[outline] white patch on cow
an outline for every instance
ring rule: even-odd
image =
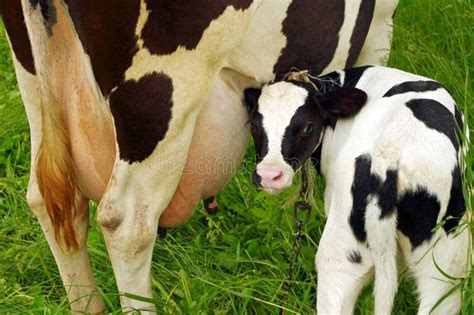
[[[279,169],[283,172],[283,185],[278,187],[262,187],[272,193],[274,193],[291,185],[294,172],[292,168],[284,159],[281,150],[282,143],[286,129],[289,125],[292,118],[298,109],[305,103],[308,93],[305,89],[288,82],[279,82],[271,85],[264,86],[260,97],[258,111],[264,117],[262,122],[268,141],[268,153],[259,164],[256,168],[270,165]]]
[[[323,74],[331,71],[339,65],[345,65],[348,57],[351,45],[351,37],[355,27],[357,18],[360,8],[361,0],[355,1],[345,1],[345,13],[343,25],[339,31],[338,36],[339,38],[337,47],[332,60],[322,72]]]
[[[143,47],[144,42],[141,37],[142,31],[148,19],[150,11],[147,9],[147,5],[145,0],[141,0],[140,3],[140,10],[138,19],[137,24],[135,30],[135,34],[138,39],[137,41],[137,45],[141,50]]]
[[[280,0],[276,1],[261,1],[257,6],[246,35],[238,46],[226,59],[225,66],[255,79],[260,82],[268,82],[274,79],[273,67],[280,57],[282,50],[287,44],[286,36],[282,32],[282,24],[287,15],[286,12],[291,2],[290,0]]]
[[[394,13],[399,1],[397,0],[385,0],[381,1],[376,1],[375,5],[373,18],[365,41],[359,56],[354,66],[358,66],[370,64],[374,64],[385,65],[388,61],[392,39],[393,19]]]

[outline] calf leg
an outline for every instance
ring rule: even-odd
[[[328,220],[322,236],[316,256],[316,265],[318,277],[317,292],[317,314],[352,314],[357,297],[361,289],[367,281],[370,275],[370,270],[373,265],[372,259],[367,249],[363,244],[357,242],[348,226],[337,226]]]
[[[394,299],[398,286],[397,264],[396,259],[397,251],[396,228],[396,217],[394,213],[385,217],[381,217],[381,212],[378,199],[372,198],[366,209],[366,224],[368,244],[371,255],[374,262],[375,272],[374,294],[375,298],[375,314],[391,314]]]
[[[451,235],[447,237],[444,234],[438,242],[436,242],[442,232],[433,235],[432,240],[405,254],[409,266],[412,271],[416,281],[420,303],[418,314],[456,314],[460,312],[461,300],[460,290],[455,291],[445,299],[436,308],[432,310],[434,306],[448,291],[452,289],[457,282],[447,278],[438,270],[433,261],[434,260],[441,270],[452,277],[464,277],[467,272],[468,250],[469,237],[467,229],[459,235],[455,237]]]

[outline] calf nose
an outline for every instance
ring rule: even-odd
[[[261,184],[265,187],[273,188],[278,185],[276,184],[280,181],[279,180],[283,178],[283,174],[282,170],[277,167],[269,165],[258,165],[256,171],[257,175],[261,178]]]

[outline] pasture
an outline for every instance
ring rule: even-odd
[[[251,145],[236,175],[224,190],[217,196],[220,210],[217,215],[208,215],[201,204],[187,224],[169,231],[165,240],[156,240],[152,267],[153,301],[162,314],[277,314],[282,307],[288,314],[309,314],[314,312],[316,292],[314,257],[324,225],[322,197],[323,180],[315,176],[316,188],[315,206],[309,223],[305,226],[301,250],[290,292],[285,291],[285,285],[294,232],[292,206],[297,197],[297,186],[276,197],[256,192],[250,179],[254,166],[254,153]],[[55,262],[39,225],[26,203],[25,197],[30,164],[28,123],[18,90],[4,29],[0,23],[0,313],[39,313],[44,314],[69,313],[68,301]],[[389,65],[438,80],[452,93],[470,126],[474,129],[473,81],[474,53],[474,7],[470,0],[401,0],[395,20],[394,39]],[[109,311],[120,313],[119,299],[112,270],[100,230],[95,220],[95,205],[91,203],[89,243],[89,253],[96,279]],[[407,272],[401,269],[399,290],[394,305],[394,314],[415,314],[418,307],[414,284]],[[452,282],[462,289],[462,314],[474,314],[474,271],[465,279],[442,278]],[[474,180],[472,150],[472,143],[466,161],[465,192],[468,208],[472,210],[473,198],[470,194]],[[355,314],[369,314],[373,312],[372,289],[370,285],[363,290],[357,304]],[[474,223],[470,219],[465,226],[474,232]]]

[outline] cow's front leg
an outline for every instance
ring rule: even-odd
[[[188,116],[188,121],[178,123],[181,133],[169,138],[168,135],[160,142],[149,156],[139,161],[126,160],[125,148],[130,148],[119,142],[120,155],[117,160],[106,191],[99,205],[97,212],[97,218],[102,230],[114,272],[118,288],[121,294],[121,303],[124,310],[139,309],[143,311],[154,311],[154,304],[136,300],[124,294],[129,293],[148,298],[152,298],[151,281],[151,260],[158,227],[159,217],[169,203],[176,189],[184,166],[194,127],[193,120],[197,117],[196,113],[191,112]],[[173,134],[174,129],[172,119],[169,133]]]
[[[118,288],[121,294],[120,301],[124,310],[146,310],[153,311],[155,305],[148,303],[136,300],[125,295],[126,293],[130,293],[144,297],[151,298],[152,294],[150,277],[151,267],[151,260],[156,233],[158,214],[156,208],[148,207],[144,204],[134,209],[128,209],[125,205],[119,206],[116,204],[102,204],[98,217],[103,233],[114,272]]]

